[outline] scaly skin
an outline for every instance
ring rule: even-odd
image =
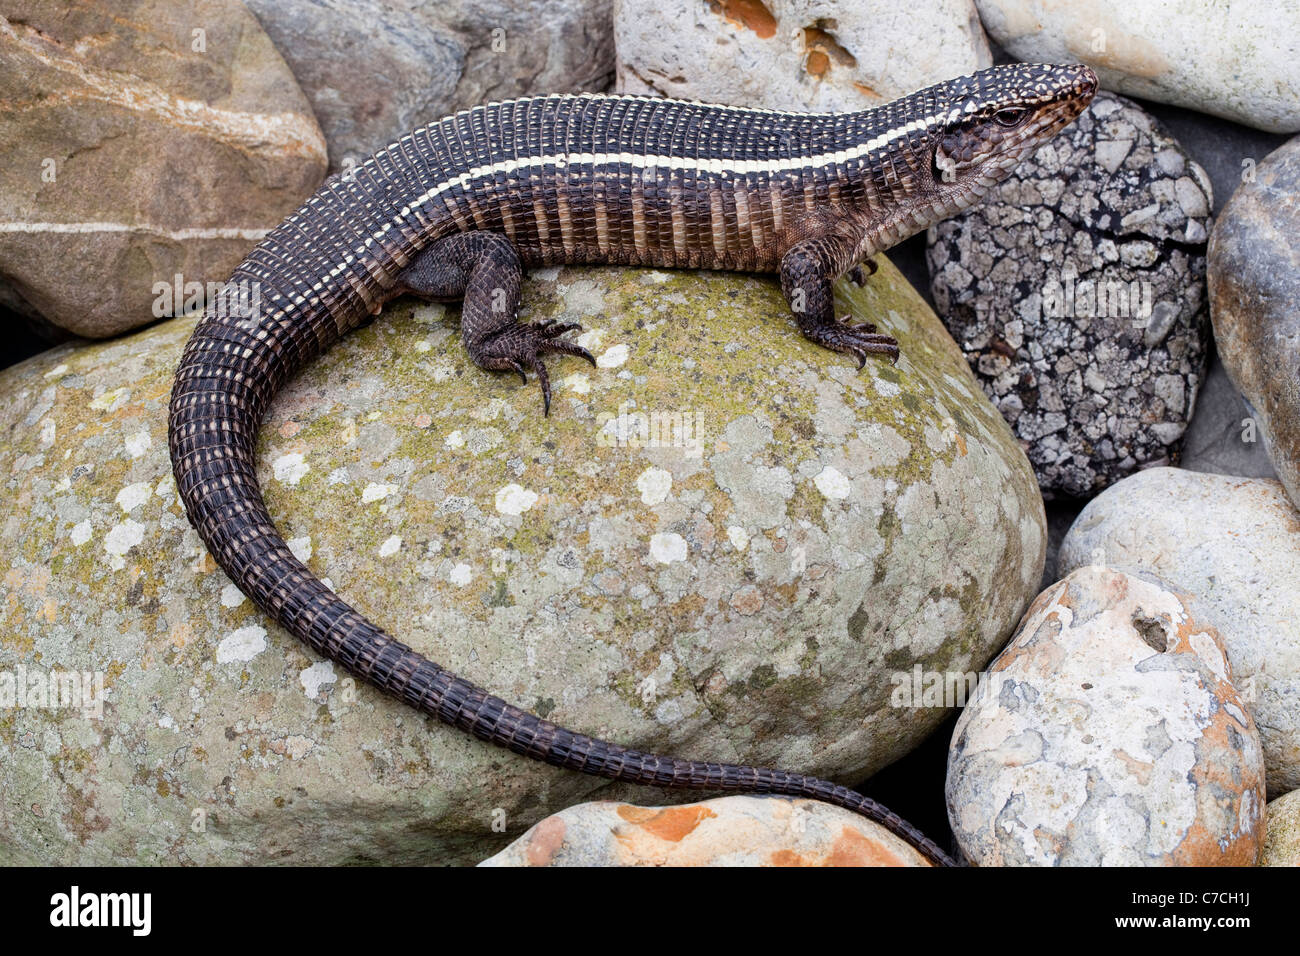
[[[897,342],[868,325],[851,326],[833,314],[832,281],[872,255],[977,201],[1031,152],[1085,109],[1097,82],[1087,67],[1007,66],[940,84],[874,110],[842,115],[779,113],[628,96],[551,96],[476,107],[414,132],[323,187],[251,252],[195,329],[177,372],[170,408],[169,442],[177,485],[191,520],[221,568],[269,617],[353,674],[470,734],[550,764],[613,779],[674,788],[747,791],[811,797],[854,810],[903,837],[935,864],[952,863],[939,847],[892,812],[846,787],[796,773],[646,754],[567,730],[509,704],[426,659],[360,615],[294,558],[268,515],[254,474],[254,438],[265,409],[288,378],[395,296],[408,293],[439,300],[463,298],[462,331],[470,355],[481,368],[537,375],[549,413],[548,354],[592,357],[564,337],[576,324],[521,324],[515,319],[525,264],[604,263],[776,272],[804,336],[863,364],[870,354],[897,358]],[[235,293],[252,289],[259,307],[250,315],[236,308]]]

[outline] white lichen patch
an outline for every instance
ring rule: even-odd
[[[379,547],[378,551],[379,557],[390,557],[396,554],[400,551],[402,544],[402,538],[395,534],[388,537]]]
[[[133,459],[142,457],[152,446],[152,439],[148,430],[140,430],[127,437],[124,442],[124,447],[128,455]]]
[[[610,347],[597,357],[596,361],[599,368],[611,369],[619,367],[627,362],[629,355],[629,350],[626,344],[620,343]]]
[[[218,644],[216,658],[219,664],[248,662],[266,649],[267,630],[259,625],[250,625],[234,631]]]
[[[313,554],[312,538],[308,535],[288,539],[287,544],[292,554],[300,561],[304,563],[310,560]]]
[[[679,534],[670,532],[652,534],[649,545],[649,553],[651,558],[658,563],[667,564],[686,560],[688,552],[687,544],[684,538]]]
[[[125,567],[124,557],[131,549],[139,545],[143,541],[145,526],[129,518],[110,529],[104,540],[104,548],[110,557],[110,566],[115,570],[120,570]]]
[[[592,328],[584,331],[577,335],[573,340],[576,344],[590,351],[594,352],[602,346],[607,330],[600,328]]]
[[[129,400],[130,390],[126,387],[121,387],[105,391],[89,403],[89,407],[93,410],[110,413],[118,410]]]
[[[318,699],[322,686],[337,683],[337,678],[332,661],[320,661],[299,672],[299,680],[307,697],[312,700]]]
[[[532,491],[524,488],[516,483],[510,483],[496,492],[495,499],[495,509],[502,514],[517,516],[531,509],[538,499],[538,495]]]
[[[237,607],[246,601],[247,599],[243,592],[233,583],[228,583],[222,589],[220,597],[220,602],[223,607],[230,608]]]
[[[86,543],[92,538],[93,530],[91,523],[86,519],[74,525],[69,534],[70,539],[74,546],[80,547]]]
[[[591,380],[588,374],[583,372],[576,372],[566,376],[563,380],[563,386],[577,394],[589,394],[591,390]]]
[[[848,478],[836,468],[827,465],[814,478],[814,483],[818,489],[826,498],[835,499],[843,499],[848,498],[851,492],[851,484]]]
[[[124,512],[129,513],[150,499],[154,490],[148,482],[138,482],[125,487],[117,494],[115,501]]]
[[[466,444],[464,436],[461,430],[457,429],[450,432],[445,436],[443,444],[445,448],[454,449],[463,448]]]
[[[672,474],[667,470],[656,467],[650,467],[641,473],[636,480],[636,486],[640,494],[641,501],[647,505],[656,505],[666,500],[671,492],[672,484]]]
[[[465,563],[457,563],[448,571],[447,578],[449,582],[457,586],[462,587],[467,585],[472,581],[473,575],[470,565]]]
[[[728,539],[736,550],[741,552],[745,551],[750,542],[750,537],[746,530],[742,527],[737,525],[731,525],[726,528]]]
[[[275,479],[282,483],[290,485],[297,485],[310,470],[310,466],[306,463],[304,454],[295,452],[282,455],[273,461],[273,474]]]
[[[377,502],[386,498],[395,491],[394,487],[386,484],[370,482],[363,490],[361,497],[363,503],[367,504]]]

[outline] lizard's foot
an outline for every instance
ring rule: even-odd
[[[896,364],[900,352],[897,340],[890,336],[877,333],[875,325],[868,323],[854,325],[848,324],[849,316],[844,316],[837,321],[820,324],[804,331],[806,337],[825,348],[851,355],[858,359],[858,368],[862,370],[869,354],[879,354],[888,356],[892,364]]]
[[[851,282],[856,286],[861,287],[865,285],[867,278],[875,274],[878,269],[878,265],[873,258],[867,258],[863,263],[855,265],[848,271],[847,275]],[[864,264],[866,268],[864,272]],[[874,332],[874,325],[872,329]]]
[[[526,371],[531,369],[538,377],[544,400],[544,414],[549,415],[551,396],[549,377],[541,356],[548,353],[572,355],[583,358],[595,366],[596,360],[586,348],[558,337],[568,332],[582,329],[578,323],[559,323],[552,319],[540,322],[527,324],[515,323],[507,326],[481,346],[474,358],[481,367],[494,370],[513,370],[519,373],[522,381],[527,382]]]

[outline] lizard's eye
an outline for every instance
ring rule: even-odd
[[[1021,107],[1011,107],[1000,110],[994,114],[994,119],[999,125],[1010,128],[1019,125],[1028,114],[1028,109]]]

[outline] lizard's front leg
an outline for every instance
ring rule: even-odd
[[[541,357],[545,352],[580,356],[595,365],[595,359],[587,349],[558,337],[581,326],[576,323],[558,323],[553,320],[526,324],[516,321],[523,271],[517,251],[503,235],[484,231],[471,231],[442,238],[418,255],[398,277],[395,289],[431,300],[445,300],[463,297],[462,337],[472,361],[486,370],[515,370],[526,383],[526,369],[536,372],[543,392],[545,413],[549,414],[551,393],[548,373]]]
[[[878,334],[873,324],[849,325],[846,318],[835,317],[832,285],[845,252],[834,237],[805,239],[792,246],[781,259],[780,276],[782,290],[806,338],[824,347],[851,355],[858,359],[858,368],[864,367],[868,354],[884,354],[896,362],[899,352],[897,340],[887,335]]]

